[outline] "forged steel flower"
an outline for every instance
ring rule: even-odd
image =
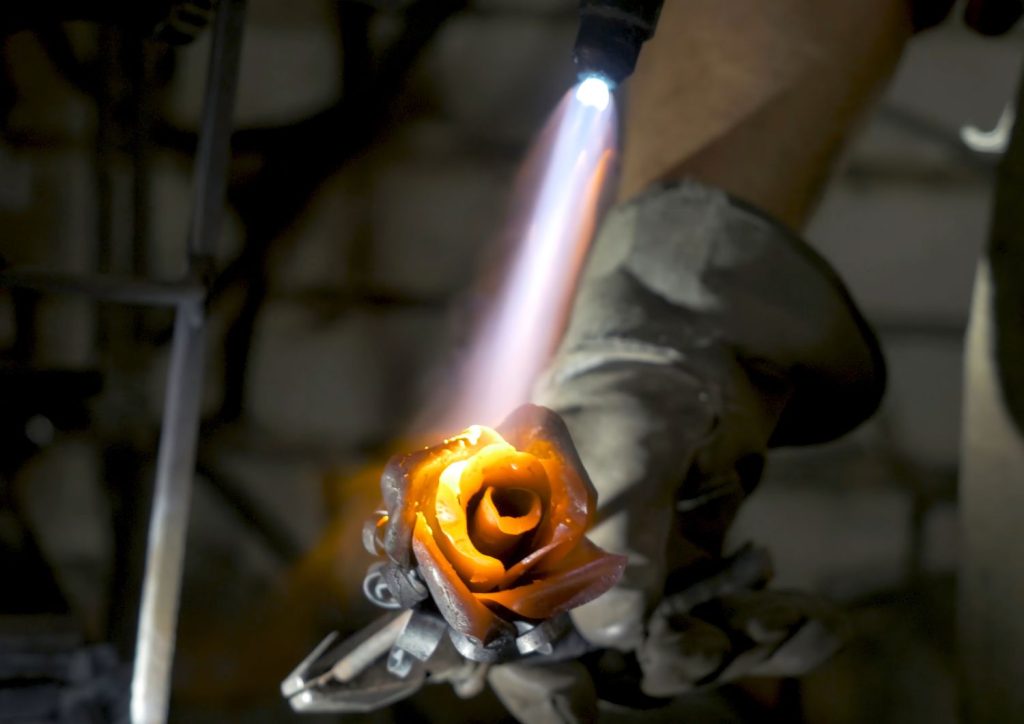
[[[530,405],[519,408],[497,430],[477,425],[437,445],[390,459],[381,481],[386,511],[376,527],[382,549],[400,570],[418,571],[440,613],[454,630],[480,646],[514,630],[515,622],[538,623],[592,600],[612,587],[623,574],[626,558],[604,552],[584,536],[596,512],[596,492],[581,463],[565,425],[556,414],[545,408]]]

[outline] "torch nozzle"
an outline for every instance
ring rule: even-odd
[[[580,0],[580,25],[575,44],[574,57],[581,80],[594,76],[603,78],[611,88],[622,82],[633,72],[643,43],[653,35],[664,0]]]

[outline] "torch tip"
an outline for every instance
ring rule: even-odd
[[[601,112],[609,106],[611,95],[611,89],[609,81],[605,78],[596,74],[590,74],[583,77],[577,86],[575,96],[577,100],[585,106],[594,108]]]

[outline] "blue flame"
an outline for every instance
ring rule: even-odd
[[[455,395],[445,398],[442,429],[456,430],[472,423],[494,425],[530,397],[530,391],[557,344],[595,222],[602,189],[608,173],[615,146],[615,108],[608,83],[598,76],[589,76],[568,92],[531,157],[529,183],[518,189],[531,200],[523,205],[523,217],[513,219],[509,228],[517,242],[489,310],[472,340]]]

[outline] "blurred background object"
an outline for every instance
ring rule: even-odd
[[[501,245],[509,195],[529,142],[576,76],[572,55],[579,5],[571,0],[445,0],[439,1],[251,0],[245,25],[223,234],[201,276],[209,285],[206,375],[172,694],[172,722],[295,721],[276,685],[329,629],[354,630],[373,616],[358,586],[368,563],[358,543],[359,525],[376,502],[375,462],[385,457],[454,353],[482,299],[473,282]],[[806,235],[840,272],[886,345],[891,377],[884,409],[870,424],[829,447],[776,454],[733,535],[768,545],[776,559],[778,585],[815,590],[848,604],[858,634],[845,652],[806,681],[783,705],[809,722],[955,722],[952,600],[957,549],[956,498],[963,343],[975,263],[985,237],[996,155],[972,150],[959,139],[962,125],[993,129],[1013,91],[1021,54],[1021,29],[1002,39],[980,39],[953,20],[915,39],[882,103],[854,147]],[[124,676],[133,655],[152,483],[173,331],[171,312],[5,287],[0,288],[0,535],[0,682],[27,632],[39,632],[51,661],[88,661],[96,682]],[[191,181],[211,39],[209,3],[93,3],[87,16],[76,3],[26,3],[0,9],[0,271],[35,267],[66,275],[109,274],[175,282],[185,277],[192,205]],[[496,720],[504,714],[490,693],[464,703],[435,687],[370,721]],[[54,669],[34,679],[67,688],[80,680]]]

